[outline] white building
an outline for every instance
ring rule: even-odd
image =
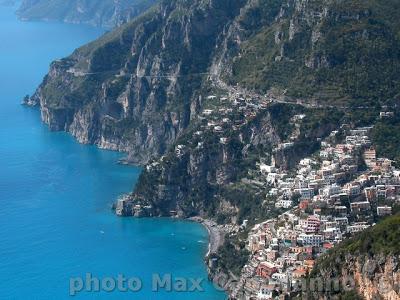
[[[310,188],[300,188],[302,189],[298,189],[299,194],[300,193],[302,201],[303,200],[311,200],[313,198],[314,194],[314,189]]]
[[[273,297],[273,291],[267,287],[261,287],[257,295],[257,299],[259,300],[272,299]]]
[[[320,246],[324,241],[324,237],[322,235],[314,234],[306,234],[302,233],[304,234],[300,234],[297,240],[304,245],[316,246]]]
[[[334,185],[330,185],[326,187],[323,189],[321,194],[322,194],[327,197],[331,197],[329,196],[340,194],[342,192],[341,187],[335,184]]]
[[[293,206],[293,202],[290,200],[283,200],[283,199],[276,202],[275,207],[278,208],[283,208],[287,209],[292,207]]]
[[[360,232],[368,228],[369,226],[370,228],[370,225],[364,224],[357,224],[353,225],[347,227],[347,232],[351,233],[355,233]]]
[[[264,164],[260,164],[260,170],[263,174],[267,174],[276,172],[276,168],[273,166],[268,165]]]
[[[380,216],[387,216],[392,215],[392,207],[386,206],[380,206],[382,207],[377,207],[377,215]]]

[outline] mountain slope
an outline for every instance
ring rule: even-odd
[[[129,151],[137,163],[145,163],[152,157],[158,157],[166,152],[208,102],[201,96],[200,90],[229,90],[229,86],[234,84],[263,93],[268,92],[278,96],[286,95],[290,98],[300,98],[302,103],[318,102],[323,105],[336,105],[339,100],[341,109],[366,106],[365,113],[357,111],[356,118],[361,119],[368,114],[367,124],[375,119],[382,104],[391,104],[400,102],[399,93],[400,63],[399,24],[396,15],[400,8],[396,1],[288,0],[225,0],[221,1],[203,0],[190,1],[180,0],[165,0],[141,16],[77,51],[67,58],[52,64],[49,74],[29,103],[41,105],[43,119],[52,129],[70,131],[80,142],[97,144],[101,147]]]
[[[229,45],[224,66],[225,78],[229,82],[265,92],[273,88],[294,97],[307,98],[328,102],[347,102],[352,101],[372,103],[381,100],[399,97],[400,35],[400,24],[397,16],[400,11],[400,2],[393,0],[388,1],[372,0],[361,1],[323,0],[259,0],[250,2],[231,27],[227,36]]]
[[[163,154],[189,124],[191,118],[195,115],[201,102],[196,94],[202,84],[212,60],[218,36],[223,27],[234,17],[240,7],[240,1],[188,1],[164,1],[140,17],[90,44],[79,49],[70,57],[53,63],[49,73],[30,102],[41,106],[43,120],[54,130],[65,130],[71,132],[80,142],[97,144],[102,147],[127,151],[133,154],[136,162],[145,163],[153,156],[157,157]]]
[[[105,27],[113,27],[129,20],[143,12],[157,2],[157,0],[121,0],[117,1],[111,0],[67,0],[23,0],[20,7],[17,12],[18,16],[24,20],[40,20],[61,21],[69,23],[82,23]]]

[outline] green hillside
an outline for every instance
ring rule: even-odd
[[[374,257],[378,255],[391,256],[400,256],[400,216],[399,214],[385,219],[376,225],[362,232],[358,235],[345,241],[341,244],[328,252],[325,256],[321,257],[311,275],[312,276],[317,274],[322,269],[328,269],[338,267],[340,268],[345,267],[345,257],[351,255],[355,257]]]
[[[363,104],[400,97],[400,24],[398,16],[400,12],[400,2],[395,0],[361,0],[341,1],[312,0],[296,6],[297,1],[261,0],[240,17],[239,21],[245,32],[246,40],[240,45],[239,56],[233,63],[231,82],[265,91],[271,88],[276,88],[287,91],[288,95],[299,97],[310,97],[327,101],[337,101],[362,100]]]

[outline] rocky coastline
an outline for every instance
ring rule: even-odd
[[[381,65],[381,57],[391,57],[391,52],[378,52],[373,48],[368,48],[358,61],[354,60],[367,41],[376,44],[375,37],[392,30],[382,27],[378,32],[366,25],[356,33],[344,36],[354,48],[343,51],[343,58],[339,59],[330,51],[344,45],[329,42],[339,40],[332,32],[353,32],[353,21],[369,23],[372,13],[366,9],[354,9],[348,13],[343,12],[340,3],[315,5],[306,1],[290,0],[284,4],[271,8],[262,1],[164,1],[151,12],[105,36],[98,41],[75,51],[70,57],[53,63],[49,73],[34,95],[26,99],[27,104],[41,107],[43,121],[53,130],[61,130],[71,133],[79,142],[129,154],[121,163],[145,165],[135,190],[115,204],[116,215],[140,217],[175,217],[185,219],[196,216],[195,220],[207,228],[210,238],[208,257],[216,253],[223,240],[220,226],[208,220],[214,220],[221,224],[244,224],[249,221],[254,222],[276,215],[274,192],[278,172],[287,175],[302,159],[315,153],[324,138],[334,131],[341,132],[340,121],[344,118],[347,124],[356,122],[370,124],[370,115],[354,115],[350,110],[359,107],[368,109],[368,99],[385,99],[370,106],[372,115],[381,113],[371,108],[387,102],[398,92],[375,96],[371,88],[360,88],[347,71],[361,67],[362,81],[374,78],[374,84],[385,87],[387,83],[397,82],[397,70],[384,77],[374,70],[382,68],[398,70],[398,57],[393,59],[393,64],[378,66],[363,62],[376,62]],[[290,95],[297,101],[288,102],[264,92],[268,89]],[[243,238],[230,248],[240,254],[243,249]],[[389,49],[398,42],[389,34],[384,37]],[[260,172],[265,173],[268,184],[260,181]],[[313,103],[316,97],[321,100],[321,105]],[[357,99],[364,99],[361,105]],[[341,78],[349,78],[342,83]]]
[[[73,24],[82,24],[109,29],[119,26],[125,23],[144,12],[156,2],[155,0],[140,0],[122,1],[104,0],[92,2],[88,1],[80,0],[56,1],[52,0],[23,0],[19,1],[19,7],[17,11],[17,15],[21,21],[40,21],[51,22],[55,21]],[[16,0],[0,0],[0,4],[6,2],[16,3]]]

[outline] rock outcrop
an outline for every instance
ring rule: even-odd
[[[372,228],[367,230],[356,237],[344,242],[336,248],[331,251],[319,260],[310,277],[312,279],[322,280],[325,285],[319,292],[314,292],[310,294],[310,298],[323,299],[341,299],[340,297],[347,292],[356,291],[363,299],[372,300],[376,299],[395,300],[400,299],[400,252],[399,242],[400,216],[398,215],[386,219]],[[335,281],[339,283],[336,290],[330,286],[328,291],[326,283],[331,283]]]
[[[143,172],[138,184],[136,191],[133,196],[133,200],[145,205],[153,206],[155,215],[169,216],[175,214],[181,217],[190,217],[196,215],[206,218],[215,217],[219,214],[230,216],[234,221],[240,209],[238,203],[226,198],[224,192],[221,187],[226,187],[238,182],[246,175],[248,170],[244,168],[247,161],[249,169],[256,167],[248,162],[251,151],[250,148],[268,148],[278,144],[280,139],[276,133],[268,113],[264,112],[257,121],[251,122],[240,130],[227,132],[229,129],[222,135],[205,130],[201,125],[195,126],[197,133],[192,132],[181,137],[177,142],[178,146],[164,156],[161,160],[149,165]],[[261,132],[266,132],[259,140]]]

